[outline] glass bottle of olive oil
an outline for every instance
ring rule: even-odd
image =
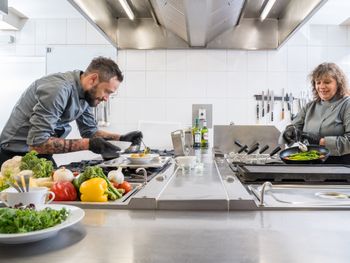
[[[194,142],[193,147],[196,148],[200,148],[201,146],[201,130],[199,126],[199,120],[197,117],[195,120],[195,128],[194,126],[192,131],[193,133],[193,140]]]
[[[209,144],[208,141],[209,137],[208,132],[207,123],[204,119],[203,124],[203,126],[201,130],[201,148],[208,148]]]

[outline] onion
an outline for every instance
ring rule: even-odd
[[[54,182],[69,181],[69,182],[73,181],[74,177],[73,173],[68,169],[67,169],[64,167],[58,169],[54,172],[53,177]]]
[[[108,178],[109,180],[118,184],[119,184],[123,183],[124,179],[124,174],[122,172],[122,167],[119,167],[118,170],[113,170],[108,173]]]

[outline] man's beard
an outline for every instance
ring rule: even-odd
[[[97,85],[91,88],[91,89],[84,92],[84,97],[87,102],[91,107],[95,107],[97,106],[99,102],[96,98],[95,96],[97,87]]]

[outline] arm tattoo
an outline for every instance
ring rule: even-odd
[[[90,139],[74,139],[66,140],[66,139],[50,137],[46,142],[40,145],[32,146],[30,146],[30,150],[34,150],[38,152],[40,154],[46,154],[65,153],[79,151],[84,150],[88,150],[89,140]]]
[[[93,137],[101,137],[107,140],[119,140],[120,136],[119,134],[107,132],[108,131],[98,130],[94,135]]]

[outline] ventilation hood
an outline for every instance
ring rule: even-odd
[[[262,11],[268,4],[269,0],[98,0],[68,0],[78,11],[116,47],[120,49],[174,49],[197,48],[220,49],[242,49],[246,50],[275,49],[279,47],[309,19],[327,0],[274,0],[270,11],[263,21],[260,17]],[[132,21],[123,7],[122,2],[127,4],[134,16]]]

